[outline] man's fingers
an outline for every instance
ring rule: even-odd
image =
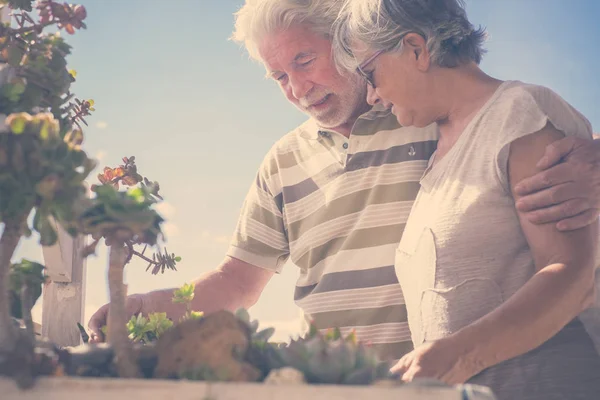
[[[103,338],[98,336],[97,334],[93,333],[90,334],[90,338],[88,342],[89,343],[100,343],[104,342]]]
[[[519,182],[515,187],[515,193],[521,196],[525,196],[538,191],[549,188],[556,185],[573,181],[572,172],[568,165],[561,164],[540,172],[528,178],[526,178]]]
[[[517,201],[516,206],[517,209],[522,212],[528,212],[540,209],[559,204],[573,198],[574,195],[581,192],[576,183],[568,182],[539,191],[523,197]],[[577,213],[584,210],[580,210],[575,213]]]
[[[561,221],[577,216],[590,209],[590,205],[587,199],[577,198],[549,207],[532,211],[525,214],[526,218],[532,223],[537,224],[542,224]]]
[[[108,303],[99,309],[93,314],[88,323],[88,328],[91,332],[90,337],[90,341],[93,343],[103,342],[103,335],[101,331],[101,328],[106,325],[107,321],[108,311]]]
[[[573,151],[575,147],[577,142],[577,138],[573,136],[567,136],[560,140],[554,142],[547,146],[544,156],[541,158],[537,164],[537,168],[544,170],[549,168],[561,161],[561,159]]]
[[[593,208],[583,212],[582,213],[571,218],[566,219],[561,221],[557,224],[557,229],[561,231],[569,231],[579,229],[589,225],[593,223],[597,220],[600,213],[600,210]]]

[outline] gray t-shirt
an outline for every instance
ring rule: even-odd
[[[426,171],[421,181],[421,189],[414,204],[396,255],[395,266],[407,306],[409,325],[415,346],[447,336],[491,312],[523,286],[536,273],[533,257],[521,227],[509,186],[507,168],[510,143],[519,138],[540,131],[549,123],[566,134],[592,138],[590,122],[550,89],[509,80],[503,83],[470,123],[447,154]],[[586,398],[591,392],[600,396],[600,358],[582,324],[577,318],[556,336],[538,349],[489,369],[474,378],[472,382],[490,385],[500,399],[521,399]]]

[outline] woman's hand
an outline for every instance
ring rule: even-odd
[[[466,347],[462,346],[450,337],[433,342],[425,343],[404,356],[390,371],[404,381],[409,382],[417,378],[433,378],[451,385],[461,384],[464,383],[473,376],[480,372],[481,368],[469,363],[465,357]]]

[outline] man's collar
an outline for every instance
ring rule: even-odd
[[[329,129],[320,127],[317,121],[311,118],[304,123],[304,124],[300,126],[300,130],[299,134],[304,138],[312,140],[317,140],[325,133],[329,133],[333,132]],[[381,104],[377,104],[368,111],[364,113],[357,118],[357,121],[363,119],[369,120],[373,120],[387,116],[390,114],[391,110],[382,106]]]

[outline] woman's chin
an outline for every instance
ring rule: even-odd
[[[436,121],[431,121],[423,119],[418,119],[411,115],[403,115],[398,113],[394,113],[399,124],[404,127],[409,127],[424,128],[430,125]]]
[[[408,117],[408,116],[397,113],[392,110],[392,111],[396,117],[396,118],[398,122],[401,126],[405,127],[414,126],[413,119]]]

